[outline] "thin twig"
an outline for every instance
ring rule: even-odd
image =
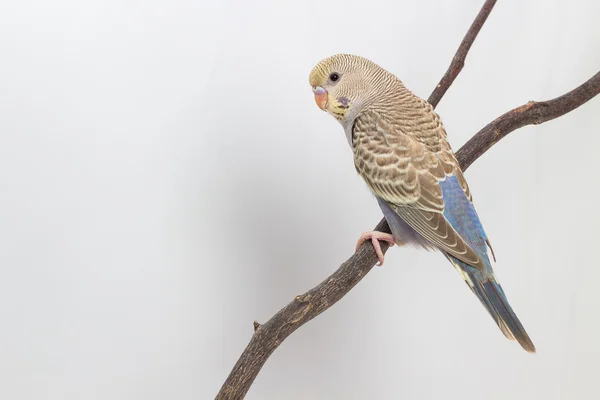
[[[569,92],[561,96],[551,100],[539,102],[529,102],[502,115],[484,127],[467,142],[456,154],[463,170],[500,140],[513,131],[527,125],[538,124],[554,119],[572,111],[600,93],[600,71],[586,82]]]
[[[464,66],[466,57],[475,39],[479,33],[483,25],[487,19],[497,0],[487,0],[482,7],[456,52],[448,69],[428,99],[428,101],[435,108],[455,79],[461,71]]]

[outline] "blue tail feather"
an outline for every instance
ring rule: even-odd
[[[507,338],[511,340],[516,340],[527,352],[536,353],[535,347],[509,303],[500,284],[496,280],[493,275],[488,274],[487,271],[474,268],[451,256],[445,255],[459,271],[472,291],[476,295],[492,317],[500,329]]]
[[[451,225],[478,255],[484,263],[483,268],[475,268],[445,253],[445,255],[460,273],[472,291],[479,299],[507,338],[518,341],[521,346],[528,352],[535,352],[535,347],[510,305],[500,284],[496,281],[488,255],[486,245],[489,245],[489,241],[473,205],[467,197],[456,176],[449,176],[439,183],[443,193],[445,205],[444,215]]]
[[[534,353],[535,347],[510,305],[500,284],[496,281],[487,250],[489,241],[473,205],[466,195],[456,176],[448,176],[440,182],[444,204],[444,210],[443,215],[453,228],[478,256],[483,263],[479,268],[473,267],[463,262],[441,250],[459,272],[469,287],[482,303],[506,337],[512,340],[516,340],[526,351]],[[377,199],[397,243],[412,244],[428,249],[437,248],[433,244],[423,237],[404,221],[383,199]]]

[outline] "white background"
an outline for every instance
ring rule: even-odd
[[[483,1],[201,1],[1,1],[0,10],[0,399],[213,399],[252,334],[252,320],[265,321],[291,299],[319,283],[351,255],[358,235],[376,225],[382,214],[356,171],[341,126],[314,105],[307,74],[320,59],[342,51],[366,56],[399,76],[412,91],[426,98],[440,78]],[[395,247],[388,254],[385,267],[374,270],[337,305],[293,334],[270,358],[248,394],[247,399],[584,399],[597,393],[600,326],[598,177],[600,136],[600,99],[595,99],[561,119],[512,133],[472,166],[467,175],[478,211],[498,255],[497,275],[539,352],[532,356],[505,338],[448,262],[439,254]],[[599,1],[500,1],[472,48],[463,71],[438,108],[455,149],[496,116],[527,101],[554,98],[584,82],[600,69]]]

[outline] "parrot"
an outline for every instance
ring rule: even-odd
[[[375,197],[391,230],[391,234],[374,231],[362,233],[356,247],[370,239],[378,257],[378,265],[383,265],[384,259],[379,240],[393,245],[410,245],[427,250],[439,250],[455,268],[471,290],[479,299],[506,338],[517,341],[526,352],[536,353],[535,346],[510,305],[505,294],[494,273],[489,255],[496,261],[491,244],[474,207],[471,192],[455,155],[447,139],[447,134],[439,116],[434,110],[432,105],[406,88],[401,80],[374,62],[360,56],[349,54],[337,54],[319,61],[310,72],[309,81],[317,106],[335,118],[342,126],[352,151],[355,169]]]

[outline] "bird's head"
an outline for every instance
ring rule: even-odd
[[[309,82],[312,88],[316,102],[320,109],[332,115],[343,125],[351,123],[363,108],[376,102],[387,90],[391,90],[396,82],[401,84],[399,80],[390,73],[371,61],[359,56],[344,54],[338,54],[320,61],[312,70],[309,77]]]

